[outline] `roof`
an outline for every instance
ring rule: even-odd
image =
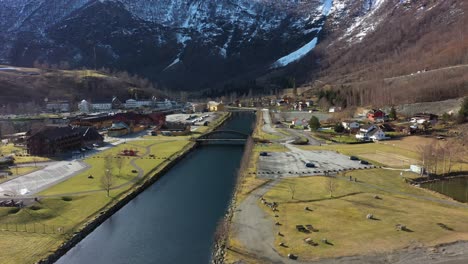
[[[31,135],[30,139],[37,136],[41,136],[50,140],[53,140],[61,138],[65,136],[71,136],[69,135],[78,136],[82,133],[78,127],[64,126],[45,126],[32,135]]]

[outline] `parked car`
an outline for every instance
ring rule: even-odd
[[[364,160],[362,160],[361,159],[360,164],[366,165],[370,165],[368,164],[370,163]]]
[[[352,160],[357,160],[355,161],[359,160],[359,158],[355,156],[350,156],[349,159]]]
[[[315,168],[315,164],[311,163],[306,163],[305,166],[309,168]]]
[[[260,156],[268,156],[268,152],[260,152]]]
[[[297,260],[295,259],[299,258],[295,255],[291,253],[289,253],[288,256],[289,259]]]

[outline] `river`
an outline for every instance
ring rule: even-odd
[[[224,216],[234,188],[236,179],[236,171],[240,164],[243,152],[243,145],[206,145],[198,148],[184,158],[158,181],[125,206],[101,225],[65,255],[56,262],[62,264],[89,264],[93,263],[108,264],[118,264],[159,263],[163,264],[194,263],[207,264],[210,260],[214,233],[218,222]],[[255,117],[253,113],[235,113],[221,129],[234,130],[250,134]]]
[[[422,187],[428,189],[435,191],[448,196],[458,201],[468,203],[468,176],[464,177],[458,177],[432,182],[425,183],[421,184]]]

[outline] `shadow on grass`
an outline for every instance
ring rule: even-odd
[[[329,200],[340,199],[346,197],[352,196],[364,193],[365,192],[355,192],[351,193],[339,196],[335,196],[330,198],[331,197],[317,199],[305,200],[300,200],[284,202],[287,203],[293,203],[291,204],[298,203],[302,203],[315,202]]]

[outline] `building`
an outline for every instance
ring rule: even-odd
[[[125,108],[130,109],[137,108],[137,103],[136,103],[137,101],[133,99],[130,99],[126,100],[125,104]]]
[[[351,131],[356,131],[360,128],[360,124],[358,122],[350,120],[346,120],[348,121],[344,121],[343,120],[342,125],[346,130]]]
[[[209,103],[208,101],[207,107],[210,112],[217,112],[224,111],[225,109],[224,104],[220,102],[219,103],[214,101],[210,101]]]
[[[411,123],[416,124],[423,124],[427,122],[432,124],[430,125],[434,125],[436,124],[438,120],[438,116],[434,114],[426,113],[420,113],[413,115],[413,116],[410,120]]]
[[[103,138],[96,132],[94,127],[82,128],[84,127],[61,126],[46,126],[35,132],[29,131],[29,137],[27,140],[27,147],[29,155],[44,156],[54,156],[65,153],[69,151],[78,150],[84,146],[85,146],[86,142],[102,142]]]
[[[379,110],[373,109],[367,113],[367,119],[373,122],[384,122],[386,118],[386,114],[382,110],[378,109]]]
[[[190,134],[191,130],[191,126],[189,124],[178,122],[168,122],[154,132],[158,132],[163,135],[179,136],[186,135]]]
[[[124,107],[124,106],[120,100],[115,96],[112,99],[111,103],[112,105],[112,109],[120,109]]]
[[[91,147],[95,145],[100,145],[102,144],[104,139],[102,135],[93,127],[79,127],[80,131],[82,135],[82,146],[87,147]]]
[[[92,107],[92,110],[98,112],[108,112],[112,110],[112,102],[102,101],[95,101],[91,103]]]
[[[342,110],[341,107],[336,107],[334,106],[329,108],[329,113],[341,112],[340,111]]]
[[[55,101],[51,102],[48,102],[46,105],[46,110],[49,112],[57,113],[58,112],[70,112],[70,105],[68,101]]]
[[[118,137],[130,134],[131,132],[131,130],[129,126],[124,122],[116,122],[112,124],[112,125],[108,130],[108,136],[111,137]]]
[[[86,100],[82,100],[78,105],[78,110],[82,113],[90,113],[92,109],[92,105],[88,102]]]
[[[367,125],[360,128],[358,134],[357,132],[356,137],[358,140],[365,141],[377,141],[387,139],[387,138],[384,131],[375,125],[371,124],[372,125]]]
[[[166,99],[163,101],[158,101],[154,102],[154,106],[159,109],[170,109],[174,106],[173,105],[170,100]]]

